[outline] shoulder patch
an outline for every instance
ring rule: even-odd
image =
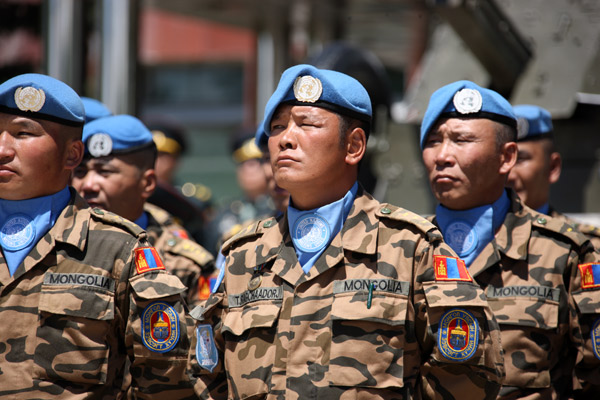
[[[141,274],[148,271],[153,270],[165,270],[165,267],[158,253],[154,247],[141,247],[134,249],[135,255],[135,262],[137,274]]]
[[[479,331],[479,325],[477,319],[468,311],[456,308],[446,312],[442,317],[439,324],[438,337],[438,347],[443,356],[452,361],[459,362],[466,361],[474,355],[478,347]]]
[[[600,264],[594,263],[588,263],[584,264],[579,264],[578,267],[581,274],[581,289],[593,289],[600,288]]]
[[[218,363],[218,355],[213,335],[212,326],[205,324],[201,324],[196,327],[196,356],[198,363],[202,368],[212,372],[215,367]]]
[[[200,266],[204,266],[214,261],[214,257],[205,249],[200,245],[192,240],[176,237],[176,242],[169,250],[171,253],[183,256],[193,261]]]
[[[400,207],[389,204],[381,204],[376,214],[379,218],[386,218],[409,223],[416,226],[424,233],[426,233],[437,228],[434,224],[425,218],[415,213]]]
[[[266,229],[276,224],[275,218],[270,218],[266,220],[260,220],[249,225],[244,228],[224,243],[221,250],[225,255],[234,243],[252,237],[256,236],[261,235],[263,231],[260,228],[267,224]],[[268,222],[270,221],[275,221],[274,224]]]
[[[93,218],[104,223],[120,227],[137,237],[141,234],[144,230],[136,224],[120,216],[109,211],[103,210],[99,208],[93,208],[90,213]]]
[[[563,236],[573,243],[578,246],[582,246],[585,242],[589,240],[586,236],[569,223],[557,218],[550,217],[546,215],[536,213],[532,215],[533,222],[533,226],[539,228],[548,230]]]
[[[434,255],[434,265],[435,281],[467,281],[472,282],[472,279],[463,260],[459,258],[439,255]]]
[[[598,318],[595,322],[592,328],[590,333],[593,349],[594,354],[599,360],[600,358],[600,318]]]
[[[178,315],[174,308],[165,302],[158,301],[150,304],[144,309],[141,320],[142,326],[142,340],[144,345],[150,350],[155,352],[164,353],[173,349],[179,340],[180,334],[180,328]]]

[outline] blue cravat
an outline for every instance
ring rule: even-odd
[[[0,242],[11,276],[29,253],[43,236],[52,228],[62,211],[68,204],[71,196],[68,188],[66,187],[62,190],[52,195],[24,200],[10,200],[0,199]]]
[[[505,191],[502,196],[492,204],[482,206],[467,210],[451,210],[439,204],[436,209],[436,217],[446,243],[456,252],[458,256],[464,260],[468,268],[485,247],[494,238],[496,230],[502,225],[510,206],[510,200]]]
[[[147,229],[149,220],[148,217],[147,213],[144,211],[140,217],[133,222],[142,228],[145,230]]]
[[[548,215],[549,215],[550,209],[549,203],[546,203],[540,207],[535,211],[537,211],[543,214]]]
[[[297,256],[304,272],[307,273],[311,269],[315,262],[332,240],[341,230],[354,202],[358,188],[358,184],[356,181],[352,187],[343,198],[332,203],[315,209],[304,211],[298,210],[292,206],[293,198],[288,207],[288,223],[292,239]]]

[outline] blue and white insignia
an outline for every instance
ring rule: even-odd
[[[471,313],[461,309],[452,309],[444,314],[441,319],[438,334],[438,347],[443,356],[452,361],[465,361],[472,357],[476,351],[478,346],[479,332],[479,326],[478,322]]]
[[[150,304],[144,309],[142,317],[142,340],[145,346],[152,351],[162,353],[172,350],[178,342],[180,335],[180,328],[178,315],[174,308],[165,302],[158,301]]]
[[[0,230],[0,240],[4,249],[12,251],[17,251],[26,248],[34,240],[36,232],[31,218],[24,214],[15,214],[10,216]]]
[[[475,113],[481,110],[482,106],[482,97],[480,92],[476,89],[464,88],[456,93],[453,98],[453,103],[457,111],[461,114],[466,114]]]
[[[476,232],[468,223],[461,221],[455,221],[448,225],[444,234],[444,239],[449,246],[461,257],[465,257],[471,253],[476,249],[478,242],[478,237]]]
[[[88,152],[94,157],[100,157],[109,155],[112,152],[113,144],[111,137],[105,133],[96,133],[89,138],[87,142]]]
[[[295,222],[293,230],[293,240],[294,244],[299,250],[310,253],[318,251],[325,247],[329,239],[331,230],[327,221],[317,214],[307,214],[301,217]]]
[[[218,362],[218,354],[214,340],[212,326],[205,324],[196,326],[196,337],[197,341],[196,348],[196,357],[199,365],[210,372],[212,372]]]
[[[43,106],[45,102],[46,98],[44,91],[41,89],[37,89],[31,86],[26,87],[20,87],[16,89],[14,96],[15,103],[21,111],[32,111],[36,112],[40,110]]]
[[[592,328],[590,333],[592,344],[594,354],[599,360],[600,358],[600,318],[598,319],[597,319]]]
[[[297,77],[293,85],[294,94],[297,100],[303,102],[313,103],[317,101],[321,96],[323,89],[321,81],[317,78],[308,75],[306,76],[301,76]]]

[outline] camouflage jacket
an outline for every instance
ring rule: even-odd
[[[73,198],[48,233],[40,240],[11,277],[4,258],[0,254],[0,320],[6,325],[0,332],[0,399],[109,399],[122,398],[129,384],[124,377],[132,377],[131,386],[133,396],[148,398],[188,398],[194,394],[185,372],[189,343],[186,331],[192,326],[181,294],[185,289],[179,280],[166,272],[158,260],[157,265],[144,265],[144,261],[153,260],[144,253],[152,250],[145,238],[146,234],[138,226],[115,215],[98,209],[93,210],[71,189]],[[159,322],[169,324],[163,336],[155,336],[154,328],[163,329]]]
[[[551,206],[549,215],[553,217],[564,221],[574,226],[578,230],[582,233],[587,236],[590,241],[596,249],[600,249],[600,228],[589,224],[579,222],[569,218],[565,215],[557,211]]]
[[[178,277],[187,288],[184,296],[191,309],[202,300],[206,299],[210,293],[210,278],[214,273],[214,257],[200,245],[190,239],[185,229],[175,222],[169,213],[158,207],[147,203],[144,207],[149,216],[147,231],[150,243],[158,250],[168,271]]]
[[[190,355],[190,368],[197,393],[201,398],[230,399],[336,399],[340,397],[362,399],[454,398],[476,399],[495,398],[504,374],[498,328],[482,290],[467,276],[464,280],[436,280],[433,265],[435,259],[442,262],[455,259],[455,253],[442,241],[440,232],[428,221],[406,210],[378,202],[360,189],[342,229],[307,274],[301,269],[289,233],[286,217],[260,221],[236,235],[223,248],[226,259],[224,280],[215,294],[190,314],[197,319],[197,347]],[[447,332],[454,329],[458,316],[469,320],[462,331],[462,351],[452,352]],[[218,362],[212,370],[210,350],[214,339]]]
[[[573,273],[579,264],[594,261],[596,257],[593,247],[583,235],[564,222],[539,213],[524,205],[514,192],[510,191],[511,207],[502,225],[491,242],[485,247],[469,268],[469,273],[486,293],[490,305],[500,326],[506,374],[499,398],[514,399],[520,398],[541,399],[570,398],[572,394],[573,368],[581,348],[581,331],[576,315],[574,298],[569,292]]]

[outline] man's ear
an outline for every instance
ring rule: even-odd
[[[556,183],[559,179],[561,174],[562,164],[562,160],[560,155],[557,151],[550,154],[550,167],[549,180],[550,184]]]
[[[507,175],[516,163],[518,154],[518,146],[516,142],[509,142],[502,145],[501,163],[499,173],[503,175],[505,174]]]
[[[154,169],[148,169],[144,171],[144,172],[140,180],[140,184],[142,185],[142,197],[146,200],[152,195],[156,188],[157,184],[157,178],[156,173]]]
[[[73,140],[68,143],[66,152],[65,169],[72,170],[78,166],[81,162],[83,158],[84,154],[84,143],[80,140]]]
[[[359,127],[354,127],[347,136],[346,147],[347,152],[345,160],[347,164],[352,165],[357,165],[364,156],[366,149],[366,144],[367,142],[366,135],[363,129]]]

